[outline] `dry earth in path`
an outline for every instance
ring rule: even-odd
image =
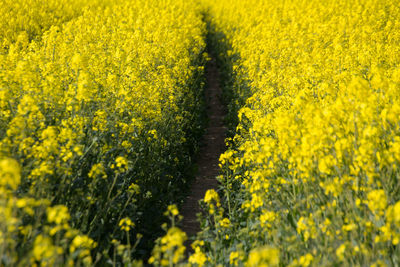
[[[200,230],[200,226],[197,220],[196,214],[200,212],[199,200],[203,198],[207,189],[216,189],[218,185],[216,177],[219,173],[219,155],[225,151],[225,144],[224,142],[226,130],[224,124],[225,108],[221,102],[221,97],[222,91],[219,85],[219,75],[215,60],[213,59],[208,64],[206,72],[206,76],[208,85],[205,89],[205,97],[207,108],[207,113],[209,120],[203,140],[203,145],[200,150],[197,161],[198,172],[191,186],[191,190],[188,195],[182,207],[181,213],[184,217],[181,225],[183,230],[188,234],[189,238],[194,236]]]

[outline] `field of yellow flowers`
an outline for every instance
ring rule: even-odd
[[[167,204],[178,201],[179,193],[186,186],[192,154],[197,149],[196,140],[201,132],[202,116],[202,99],[205,25],[197,4],[184,1],[111,0],[107,1],[89,0],[85,1],[65,0],[40,1],[36,0],[6,1],[0,7],[0,154],[0,266],[100,265],[131,262],[131,256],[145,257],[160,227]]]
[[[231,119],[237,115],[237,125],[234,137],[228,140],[230,147],[220,158],[222,174],[219,178],[221,185],[220,192],[208,191],[204,199],[204,204],[209,213],[203,219],[203,229],[194,245],[196,253],[189,260],[199,265],[224,266],[398,266],[400,261],[400,9],[397,1],[337,0],[328,2],[315,0],[300,1],[256,0],[205,1],[207,10],[206,17],[210,30],[209,35],[221,65],[227,71],[226,95],[230,100]]]
[[[399,266],[400,260],[400,6],[395,0],[334,0],[329,2],[316,0],[201,0],[195,1],[173,0],[2,0],[0,11],[0,266],[141,266],[143,261],[156,266]],[[173,204],[181,201],[193,171],[193,161],[204,124],[204,67],[208,57],[206,50],[213,53],[221,70],[224,95],[229,111],[226,122],[230,127],[227,150],[220,158],[219,190],[208,190],[202,201],[201,229],[192,245],[194,252],[185,259],[187,235],[179,229],[179,207]],[[169,229],[165,215],[171,219]]]

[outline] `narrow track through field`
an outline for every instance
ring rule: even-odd
[[[224,152],[225,148],[225,143],[224,143],[226,128],[224,124],[225,108],[221,102],[221,97],[222,91],[219,84],[219,73],[214,58],[208,63],[206,71],[207,85],[205,89],[205,99],[207,107],[207,115],[209,119],[205,134],[203,137],[203,146],[201,149],[197,160],[198,172],[191,186],[191,190],[184,203],[181,210],[181,214],[183,215],[182,230],[186,232],[189,238],[193,236],[200,230],[200,226],[197,220],[196,214],[200,212],[199,200],[203,198],[207,189],[216,189],[218,185],[216,177],[219,173],[218,163],[220,154]]]

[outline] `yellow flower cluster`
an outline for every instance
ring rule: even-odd
[[[210,35],[220,63],[231,79],[228,84],[234,87],[226,93],[230,99],[231,118],[237,111],[238,121],[232,147],[222,156],[220,162],[224,175],[221,179],[225,202],[220,205],[230,208],[226,212],[235,232],[231,233],[229,242],[220,239],[208,224],[202,234],[205,241],[215,236],[210,249],[206,251],[213,260],[219,259],[221,263],[231,255],[231,264],[259,264],[263,254],[256,248],[267,245],[277,249],[274,262],[284,265],[303,266],[394,264],[400,262],[400,225],[395,211],[400,207],[399,183],[400,165],[400,57],[399,51],[400,25],[400,7],[396,1],[336,0],[327,2],[315,0],[305,1],[252,0],[214,1],[203,0],[207,8],[206,19],[210,26]],[[245,251],[247,255],[242,261],[236,261],[236,252]],[[215,229],[225,223],[213,222]]]
[[[126,218],[121,219],[119,223],[120,228],[124,231],[125,231],[129,232],[131,229],[131,227],[135,227],[135,225],[130,219],[126,217]]]
[[[16,190],[18,187],[20,183],[21,177],[20,171],[20,167],[17,161],[13,159],[9,158],[3,158],[5,159],[0,159],[0,193],[4,193],[8,190]]]
[[[253,249],[249,254],[248,260],[246,264],[246,266],[253,267],[257,266],[262,267],[274,266],[278,266],[279,262],[279,250],[275,248],[265,247],[261,247],[259,248]]]
[[[171,227],[168,231],[166,235],[162,237],[159,241],[159,245],[153,252],[153,256],[149,260],[149,264],[154,264],[158,266],[172,266],[178,264],[184,257],[184,253],[186,249],[183,244],[187,238],[186,234],[176,227]]]
[[[98,5],[102,2],[98,0],[88,0],[84,1],[74,0],[51,0],[47,1],[33,0],[18,0],[14,1],[10,0],[5,0],[1,2],[0,11],[0,16],[2,19],[0,22],[0,51],[7,49],[11,46],[22,48],[28,45],[30,40],[36,39],[40,39],[41,35],[52,26],[60,25],[82,14],[84,9],[94,5]]]
[[[10,258],[10,264],[37,265],[91,264],[93,255],[100,266],[115,259],[129,265],[137,254],[133,251],[136,245],[142,246],[141,251],[151,248],[150,242],[139,242],[141,232],[146,234],[146,240],[155,239],[153,232],[161,223],[164,209],[179,198],[189,172],[188,166],[197,145],[195,141],[202,123],[201,110],[205,55],[205,27],[198,3],[185,1],[109,0],[51,0],[47,1],[29,0],[4,1],[0,7],[0,142],[0,192],[2,196],[0,206],[1,218],[0,237],[0,254]],[[33,247],[33,262],[24,264],[21,259]],[[114,252],[111,240],[117,247]]]
[[[50,200],[44,199],[38,199],[27,197],[19,197],[14,194],[16,188],[20,185],[21,169],[17,161],[9,158],[4,158],[0,160],[0,193],[0,252],[2,256],[7,261],[2,261],[2,265],[11,266],[19,264],[28,266],[51,266],[63,264],[67,266],[75,266],[80,263],[90,266],[93,262],[89,252],[98,245],[89,237],[81,233],[70,225],[70,215],[66,206],[62,205],[51,206]]]
[[[202,252],[200,247],[199,246],[195,246],[197,247],[194,247],[194,253],[190,255],[188,261],[191,265],[189,266],[197,266],[202,267],[207,261],[208,260],[206,255]]]

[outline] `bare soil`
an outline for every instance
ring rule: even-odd
[[[203,137],[203,145],[200,150],[197,161],[198,172],[191,186],[191,190],[186,199],[181,209],[181,213],[183,217],[181,224],[182,230],[186,232],[190,240],[201,229],[196,214],[200,212],[199,200],[203,198],[207,189],[215,189],[219,186],[216,177],[219,173],[219,155],[225,151],[225,134],[227,129],[224,125],[224,118],[226,111],[222,103],[222,91],[219,84],[219,73],[214,58],[208,64],[206,70],[206,76],[208,85],[205,89],[205,99],[207,107],[208,123],[205,134]],[[186,246],[190,249],[188,240]]]

